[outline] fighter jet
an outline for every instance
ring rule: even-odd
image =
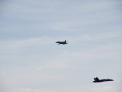
[[[67,40],[63,41],[58,41],[55,43],[62,44],[62,45],[69,44],[65,41]]]
[[[101,82],[114,81],[113,79],[100,79],[97,77],[95,77],[93,82],[96,83]]]

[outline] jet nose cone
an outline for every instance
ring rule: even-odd
[[[111,81],[114,81],[112,78]]]

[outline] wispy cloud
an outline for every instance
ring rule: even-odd
[[[103,84],[97,85],[91,83],[94,76],[107,77],[112,77],[116,80],[119,80],[121,70],[121,66],[122,42],[121,44],[122,36],[121,28],[122,21],[117,8],[119,1],[111,0],[69,0],[65,1],[47,0],[34,0],[36,1],[30,0],[6,0],[4,3],[4,7],[2,7],[0,17],[1,22],[0,23],[0,63],[1,69],[0,73],[4,81],[5,86],[7,86],[7,90],[5,92],[22,92],[41,92],[39,91],[48,92],[75,92],[73,91],[82,92],[104,92],[115,92],[120,84],[116,82],[108,84]],[[69,44],[62,46],[55,43],[58,40],[67,40]]]

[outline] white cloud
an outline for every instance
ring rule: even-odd
[[[89,82],[91,82],[93,77],[97,75],[104,77],[108,76],[113,77],[119,79],[117,75],[120,75],[121,66],[121,25],[120,27],[121,21],[118,17],[119,17],[115,7],[118,4],[114,1],[98,1],[94,0],[92,1],[86,0],[89,2],[76,0],[77,1],[55,1],[43,0],[39,1],[27,0],[26,1],[22,0],[21,1],[15,0],[9,0],[5,5],[3,15],[1,18],[1,35],[3,38],[7,34],[9,39],[2,39],[1,37],[0,44],[0,61],[1,69],[0,73],[4,78],[6,86],[13,92],[75,92],[73,91],[82,92],[104,92],[102,91],[109,92],[116,92],[116,88],[111,85],[108,86],[104,85],[95,85],[93,88],[93,84],[89,85]],[[54,41],[61,40],[67,39],[69,44],[63,46],[61,45],[57,45]],[[27,35],[32,34],[29,36]]]
[[[8,33],[10,29],[15,32],[18,31],[25,32],[26,29],[28,33],[30,30],[38,33],[40,29],[43,30],[42,32],[46,30],[65,31],[74,31],[89,30],[88,27],[95,27],[104,25],[106,27],[109,23],[107,22],[116,22],[116,20],[121,20],[117,18],[120,16],[116,13],[116,9],[114,8],[116,4],[116,2],[111,1],[107,1],[89,2],[91,3],[85,2],[79,3],[79,1],[74,2],[73,0],[72,3],[68,3],[67,1],[52,1],[54,2],[46,1],[36,1],[32,3],[32,1],[18,1],[15,0],[9,4],[8,2],[8,7],[6,7],[8,11],[6,11],[4,17],[5,17],[3,21],[5,27],[1,30],[8,31]],[[12,21],[13,23],[10,22]],[[47,28],[49,29],[46,29]]]

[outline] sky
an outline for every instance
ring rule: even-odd
[[[122,11],[122,0],[0,0],[0,92],[121,92],[122,78],[121,80],[122,74],[121,68],[122,62],[122,25]],[[99,83],[98,84],[92,83],[94,77],[102,78],[111,78],[115,80],[113,82]],[[62,41],[67,39],[68,43],[67,45],[58,45],[54,42],[58,41]]]

